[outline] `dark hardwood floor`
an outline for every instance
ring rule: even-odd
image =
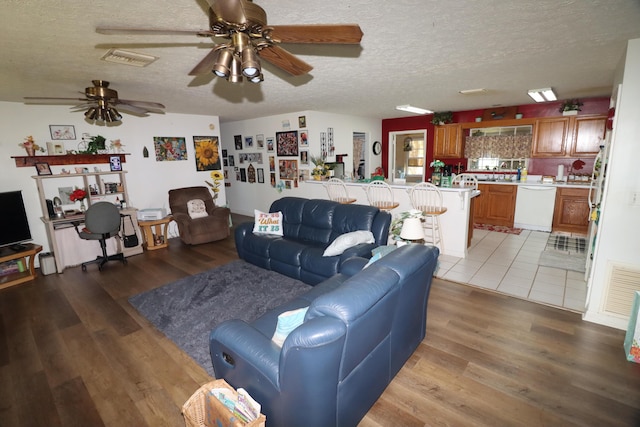
[[[127,266],[111,262],[101,273],[92,265],[85,274],[79,267],[69,268],[64,273],[38,277],[35,281],[0,291],[0,426],[184,426],[180,407],[199,386],[211,380],[207,373],[146,321],[127,302],[128,297],[238,258],[231,237],[223,241],[191,247],[171,238],[169,248],[130,257]],[[359,425],[363,426],[640,426],[640,365],[625,361],[623,346],[624,332],[581,321],[580,315],[436,279],[429,298],[427,337]]]

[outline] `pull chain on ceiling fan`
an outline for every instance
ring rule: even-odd
[[[267,26],[267,17],[265,11],[250,0],[207,0],[210,6],[210,30],[191,31],[179,30],[114,28],[98,27],[95,31],[104,34],[175,35],[191,34],[203,37],[224,38],[230,41],[215,46],[188,74],[199,75],[213,72],[216,76],[234,83],[242,82],[244,77],[255,84],[264,80],[260,59],[261,58],[294,76],[305,75],[314,68],[278,45],[282,43],[327,44],[359,44],[363,34],[358,24],[312,25],[285,25]]]
[[[156,102],[128,100],[118,98],[118,92],[109,88],[109,82],[102,80],[92,80],[93,86],[86,88],[84,94],[86,98],[66,98],[44,97],[25,97],[26,100],[39,101],[60,101],[64,102],[77,101],[85,101],[85,103],[71,107],[76,111],[80,111],[88,107],[84,114],[87,120],[91,122],[118,122],[122,120],[122,116],[115,107],[117,105],[121,110],[141,115],[144,115],[150,112],[160,112],[159,110],[165,108],[164,105]]]

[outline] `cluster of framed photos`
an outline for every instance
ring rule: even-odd
[[[298,120],[299,130],[285,130],[275,133],[275,137],[266,137],[262,134],[251,136],[234,135],[234,147],[236,151],[236,155],[230,155],[223,149],[223,165],[234,171],[237,181],[252,183],[264,183],[265,167],[263,167],[264,161],[268,161],[270,183],[273,188],[277,187],[277,182],[281,180],[283,188],[288,189],[298,187],[299,182],[309,179],[310,172],[308,168],[310,161],[308,131],[305,129],[307,125],[305,116],[300,116]],[[266,160],[261,150],[266,150]]]

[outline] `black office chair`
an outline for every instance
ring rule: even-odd
[[[106,240],[119,234],[121,223],[121,216],[119,210],[114,204],[107,202],[98,202],[90,206],[85,213],[85,217],[84,221],[85,227],[82,231],[78,229],[80,222],[74,222],[76,231],[80,238],[87,240],[98,240],[102,250],[102,255],[98,257],[94,260],[82,263],[81,267],[83,271],[86,271],[86,266],[89,264],[97,263],[100,271],[107,262],[113,260],[120,261],[125,265],[127,262],[123,253],[107,255]]]

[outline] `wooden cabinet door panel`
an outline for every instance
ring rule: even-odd
[[[581,117],[579,116],[575,118],[575,122],[572,141],[569,153],[572,157],[593,157],[597,155],[599,151],[599,146],[603,143],[606,121],[606,116],[588,117]]]
[[[513,227],[514,219],[516,193],[517,187],[512,185],[490,185],[489,196],[489,203],[487,209],[487,218],[490,224],[511,227]]]
[[[565,156],[566,152],[566,147],[565,142],[568,138],[570,117],[562,117],[560,118],[548,118],[536,120],[534,132],[534,136],[532,150],[532,157],[552,157]]]
[[[586,234],[588,230],[589,218],[588,189],[574,188],[558,188],[556,195],[552,231],[574,232],[575,233]]]
[[[434,158],[461,158],[463,155],[462,130],[460,124],[451,124],[447,125],[434,126],[434,150],[433,148]]]

